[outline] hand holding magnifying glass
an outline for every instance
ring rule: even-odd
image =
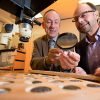
[[[64,51],[64,52],[59,55],[59,60],[61,63],[61,67],[66,70],[69,69],[71,69],[70,73],[71,72],[72,72],[75,67],[79,65],[78,64],[80,60],[80,55],[74,52],[70,51],[71,50],[75,50],[73,49],[78,41],[76,35],[71,33],[67,33],[69,32],[61,34],[58,36],[57,42],[56,42],[58,47]]]
[[[66,70],[72,69],[69,71],[72,72],[75,67],[77,67],[80,60],[80,55],[74,52],[72,52],[64,51],[61,55],[60,53],[59,59],[61,63],[61,67]]]

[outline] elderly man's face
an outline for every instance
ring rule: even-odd
[[[45,31],[47,34],[48,38],[52,39],[53,38],[57,36],[59,32],[60,24],[60,18],[58,14],[54,11],[52,11],[48,12],[45,16],[44,21],[44,27]]]

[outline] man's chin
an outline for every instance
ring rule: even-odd
[[[82,29],[77,30],[81,33],[86,33],[86,30]]]
[[[57,36],[55,35],[50,36],[51,39]]]
[[[50,34],[56,34],[56,32],[50,32]]]

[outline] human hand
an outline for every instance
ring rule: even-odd
[[[61,63],[61,67],[64,69],[71,69],[77,66],[78,66],[78,62],[80,61],[80,55],[74,52],[70,52],[72,51],[68,52],[70,51],[64,51],[59,57],[59,59]]]
[[[59,59],[58,58],[60,53],[64,53],[62,52],[64,51],[58,48],[54,48],[50,49],[47,57],[46,58],[46,65],[55,64],[59,62]]]
[[[100,76],[100,67],[96,69],[94,75],[96,76]]]
[[[75,67],[74,72],[74,73],[81,74],[88,74],[80,67]]]

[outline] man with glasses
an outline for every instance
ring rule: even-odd
[[[99,25],[97,21],[99,16],[99,12],[97,11],[95,6],[91,3],[87,2],[85,3],[79,4],[75,11],[74,16],[74,20],[73,18],[72,22],[75,22],[76,27],[80,33],[86,34],[85,38],[78,43],[77,44],[75,48],[76,52],[80,55],[80,59],[79,66],[85,70],[87,74],[93,74],[99,76],[100,76],[100,29]],[[76,70],[78,69],[77,67]]]
[[[74,16],[72,22],[75,22],[76,27],[80,33],[86,34],[85,38],[78,43],[77,43],[75,48],[76,54],[77,52],[80,56],[80,61],[78,65],[80,67],[75,67],[75,68],[74,72],[77,73],[84,74],[88,73],[86,74],[93,74],[97,76],[100,76],[100,29],[99,25],[97,21],[98,21],[99,13],[96,9],[96,7],[91,3],[87,2],[85,3],[79,4],[74,13]],[[61,64],[62,62],[62,67],[64,67],[66,65],[68,61],[67,56],[65,58],[63,57],[59,57]]]

